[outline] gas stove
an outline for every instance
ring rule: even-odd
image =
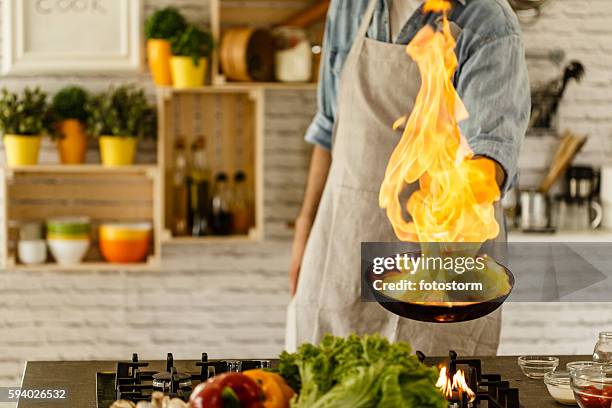
[[[460,359],[455,351],[450,351],[448,360],[441,365],[441,373],[438,385],[447,384],[448,393],[446,395],[449,402],[449,408],[522,408],[519,401],[519,389],[510,387],[509,381],[505,381],[500,374],[483,374],[482,369],[482,362],[478,359]],[[420,352],[416,352],[420,362],[425,362],[426,356]],[[460,385],[461,379],[466,379],[462,386]],[[455,381],[456,376],[459,380]]]
[[[200,360],[195,362],[175,362],[172,352],[168,354],[164,365],[153,368],[151,363],[140,360],[137,354],[133,354],[131,361],[118,361],[114,372],[98,372],[96,376],[97,388],[97,408],[109,408],[115,400],[127,400],[136,403],[140,401],[151,401],[152,392],[159,391],[173,398],[177,398],[187,401],[194,387],[211,377],[226,372],[239,372],[254,369],[271,367],[271,360],[209,360],[207,353],[202,353]]]

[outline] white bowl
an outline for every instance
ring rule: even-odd
[[[41,240],[26,240],[18,242],[18,256],[21,263],[28,265],[41,264],[45,262],[47,257],[47,252],[46,245],[44,240],[40,239]]]
[[[87,253],[91,242],[87,239],[85,240],[72,240],[52,239],[47,241],[52,255],[59,265],[73,265],[81,263]]]

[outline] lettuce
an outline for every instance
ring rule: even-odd
[[[291,408],[395,408],[399,407],[412,408],[440,408],[448,406],[445,399],[435,385],[438,375],[437,369],[424,366],[411,352],[410,346],[404,343],[391,344],[387,339],[377,335],[362,336],[352,335],[346,338],[326,336],[320,345],[305,344],[300,347],[297,353],[281,353],[278,371],[299,394],[292,402]]]

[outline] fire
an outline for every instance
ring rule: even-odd
[[[464,371],[459,369],[452,379],[448,376],[446,367],[442,367],[440,370],[440,375],[435,386],[442,391],[447,399],[453,399],[453,392],[458,392],[465,393],[470,402],[474,401],[476,395],[467,383]]]
[[[499,226],[495,219],[493,203],[501,198],[496,180],[494,163],[487,159],[474,159],[474,154],[460,133],[458,123],[468,117],[468,113],[451,81],[459,63],[455,51],[455,43],[446,14],[451,4],[446,0],[427,0],[424,7],[425,11],[443,12],[443,32],[436,32],[429,25],[422,29],[407,47],[407,53],[419,66],[422,84],[412,113],[409,118],[401,118],[394,124],[394,128],[405,127],[401,140],[390,158],[379,196],[379,204],[386,212],[397,236],[401,241],[420,242],[463,242],[480,243],[496,237],[499,233]],[[404,218],[400,194],[407,184],[419,182],[419,190],[412,194],[405,208],[411,216],[411,222]]]

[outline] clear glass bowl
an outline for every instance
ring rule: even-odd
[[[570,383],[570,374],[565,371],[555,371],[544,374],[544,382],[551,396],[559,403],[565,405],[577,405]]]
[[[522,356],[518,358],[518,364],[522,371],[528,378],[537,379],[543,379],[546,373],[555,371],[559,364],[559,360],[557,357],[547,356]]]
[[[577,369],[599,367],[603,366],[603,364],[601,363],[590,360],[586,360],[584,361],[577,361],[571,362],[566,364],[566,369],[570,374],[573,370]]]
[[[570,373],[571,385],[576,400],[581,408],[608,408],[612,406],[612,367],[608,366],[592,366],[594,367],[576,368]]]

